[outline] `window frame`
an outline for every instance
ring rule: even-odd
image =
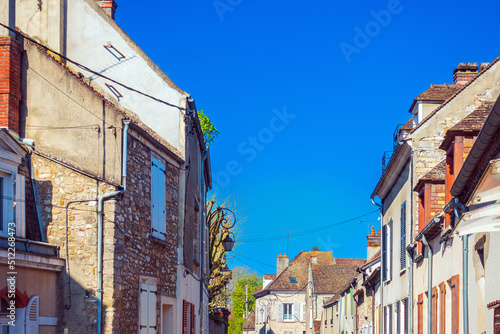
[[[293,317],[293,303],[283,303],[283,321],[286,322],[290,322],[294,320]],[[287,318],[287,315],[286,310],[287,310],[287,306],[289,306],[289,308],[290,313]]]

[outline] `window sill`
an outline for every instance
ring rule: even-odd
[[[150,241],[166,246],[170,246],[170,245],[167,241],[156,237],[150,236]]]
[[[418,254],[417,255],[415,259],[415,263],[420,262],[422,260],[423,260],[424,257],[422,252]]]
[[[404,268],[401,270],[400,269],[399,275],[401,276],[405,274],[407,268],[406,267]]]

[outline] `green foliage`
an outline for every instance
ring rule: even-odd
[[[312,251],[320,251],[320,248],[318,246],[314,246],[312,249]]]
[[[252,295],[262,284],[262,279],[256,274],[243,274],[238,277],[232,298],[232,303],[233,307],[232,310],[235,317],[243,317],[245,310],[245,300],[246,302],[245,293],[245,286],[248,285],[248,312],[251,311],[255,304],[255,299]]]
[[[241,317],[236,317],[229,319],[229,321],[228,334],[242,334],[243,332],[243,326],[245,321],[246,320]]]
[[[220,134],[220,133],[217,129],[213,121],[211,121],[209,117],[205,114],[203,110],[199,110],[201,111],[198,111],[198,117],[200,121],[201,127],[202,130],[204,135],[205,143],[208,146],[213,142],[216,136]]]

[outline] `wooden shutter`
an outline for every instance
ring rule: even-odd
[[[406,334],[408,333],[408,313],[408,298],[405,298],[403,303],[404,311],[404,324],[403,333]],[[412,320],[413,322],[413,319]]]
[[[293,307],[292,313],[293,315],[293,321],[300,321],[300,317],[299,319],[300,313],[300,304],[298,303],[294,303],[292,307]]]
[[[191,333],[189,334],[194,334],[195,332],[195,308],[194,304],[191,304]]]
[[[392,327],[392,305],[391,303],[388,307],[388,324],[389,334],[393,334]]]
[[[400,268],[401,270],[405,269],[406,265],[406,203],[405,201],[401,207],[401,219],[400,233],[401,239],[400,248]]]
[[[157,238],[165,240],[166,234],[166,198],[165,189],[166,185],[165,180],[165,166],[161,162],[154,158],[152,158],[152,180],[151,184],[152,194],[152,235]]]
[[[187,333],[188,319],[188,309],[189,303],[185,300],[183,300],[183,334],[189,334]]]
[[[500,307],[496,307],[494,310],[494,334],[500,334]]]
[[[393,266],[393,223],[392,218],[389,223],[389,249],[388,247],[389,253],[389,271],[388,276],[391,280],[392,276]]]
[[[397,301],[395,304],[396,312],[396,332],[397,334],[401,333],[401,301]]]
[[[446,334],[445,323],[446,325],[446,309],[445,307],[446,303],[446,298],[445,300],[446,294],[446,287],[445,282],[442,282],[439,287],[440,287],[440,312],[439,310],[440,317],[439,315],[440,321],[440,334]]]
[[[383,225],[382,228],[382,254],[381,258],[383,266],[382,267],[382,281],[385,281],[387,278],[387,225]],[[380,287],[383,288],[383,286]]]
[[[418,334],[423,334],[423,294],[419,294],[421,295],[418,295],[417,310],[417,315],[418,321],[417,326]]]
[[[31,297],[26,307],[25,319],[26,327],[26,334],[38,334],[39,324],[39,296],[34,296],[32,297]]]
[[[285,304],[281,303],[278,303],[277,305],[278,317],[278,321],[282,322],[283,320],[283,305]]]
[[[459,334],[459,275],[455,275],[450,279],[451,299],[451,323],[452,329],[451,333],[454,334]]]
[[[433,287],[432,289],[432,293],[431,312],[432,317],[431,322],[431,330],[432,334],[437,334],[437,321],[438,317],[437,310],[437,302],[438,298],[437,291],[437,287]]]
[[[140,293],[140,334],[151,334],[156,333],[157,310],[156,305],[157,298],[156,297],[157,290],[156,286],[152,285],[145,284],[141,284]]]

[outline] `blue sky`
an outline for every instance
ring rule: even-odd
[[[286,239],[256,242],[251,239],[285,236],[288,229],[292,234],[344,221],[374,211],[369,197],[381,173],[382,152],[392,150],[392,134],[396,126],[410,119],[408,110],[414,98],[432,84],[453,83],[453,70],[459,62],[490,62],[500,55],[500,44],[496,35],[500,4],[496,1],[463,1],[397,0],[345,1],[318,0],[308,3],[303,1],[223,0],[177,0],[145,2],[118,0],[116,21],[176,84],[195,98],[198,108],[206,111],[221,133],[211,148],[212,168],[218,197],[231,196],[238,202],[240,216],[246,217],[238,238],[239,244],[230,265],[248,265],[258,273],[274,273],[275,256],[287,251]],[[290,238],[289,256],[318,245],[322,250],[332,250],[335,257],[366,257],[366,238],[370,224],[376,224],[378,215],[374,214],[317,232]]]

